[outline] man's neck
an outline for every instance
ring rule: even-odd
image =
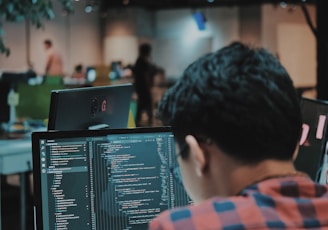
[[[211,160],[209,167],[210,171],[207,177],[206,182],[210,189],[207,192],[208,198],[214,195],[225,196],[230,196],[238,194],[241,190],[248,186],[258,182],[269,178],[294,175],[298,174],[294,166],[292,160],[288,161],[276,160],[265,160],[259,163],[250,165],[244,164],[239,163],[235,160],[221,152],[216,152]]]
[[[270,178],[290,176],[294,176],[298,174],[294,166],[292,161],[270,160],[266,160],[254,165],[244,165],[240,167],[236,167],[231,174],[229,186],[229,195],[233,195],[237,194],[244,188],[248,186]]]

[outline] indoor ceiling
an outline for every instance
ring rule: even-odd
[[[102,7],[106,8],[129,7],[140,7],[154,9],[176,8],[195,7],[225,6],[246,5],[269,3],[278,4],[289,4],[287,3],[294,4],[307,2],[305,3],[311,3],[311,4],[316,2],[316,0],[284,0],[286,1],[280,0],[101,0]]]

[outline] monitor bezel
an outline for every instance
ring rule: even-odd
[[[51,96],[48,120],[48,130],[82,130],[103,123],[101,127],[117,129],[122,128],[126,128],[128,124],[130,105],[132,97],[133,87],[132,83],[123,84],[102,86],[83,87],[77,88],[60,89],[51,91]],[[115,104],[114,110],[118,110],[123,111],[124,114],[114,111],[109,117],[108,113],[99,113],[94,114],[86,111],[91,111],[91,107],[92,99],[100,96],[114,97],[114,100],[119,100],[125,102]],[[61,107],[63,103],[69,103],[69,108]],[[82,115],[76,111],[84,111],[84,116],[80,116]],[[73,122],[67,121],[68,116]],[[119,99],[118,96],[124,96]],[[72,120],[72,117],[77,118]]]
[[[42,200],[41,181],[41,164],[40,166],[41,159],[40,144],[40,140],[44,139],[46,140],[66,138],[92,137],[120,134],[157,133],[171,133],[173,134],[171,126],[160,126],[156,127],[142,127],[130,128],[114,129],[92,130],[80,130],[58,131],[54,130],[50,131],[32,132],[32,140],[33,174],[33,194],[34,192],[33,201],[34,211],[35,225],[35,229],[43,230]]]

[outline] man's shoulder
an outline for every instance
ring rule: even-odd
[[[307,220],[309,217],[302,215],[297,208],[291,210],[290,207],[296,207],[300,201],[311,205],[304,207],[305,213],[313,211],[314,207],[319,210],[324,210],[325,214],[328,211],[327,186],[318,185],[305,178],[276,178],[278,179],[268,180],[245,188],[240,195],[228,197],[215,197],[205,201],[197,205],[192,205],[165,211],[151,222],[150,227],[151,230],[168,229],[219,229],[228,226],[233,226],[237,229],[241,229],[246,226],[253,226],[262,227],[272,223],[276,226],[303,224],[303,220]],[[315,216],[314,219],[327,220],[326,217]],[[295,222],[289,223],[289,218]]]
[[[171,229],[179,229],[181,225],[181,229],[188,229],[188,225],[191,229],[210,229],[223,227],[221,220],[220,215],[225,215],[230,218],[229,216],[237,211],[237,207],[239,202],[245,202],[243,197],[224,198],[218,197],[214,197],[199,204],[191,205],[170,210],[164,212],[153,221],[150,225],[151,229],[162,229],[157,227],[159,226],[166,225],[165,229],[169,229],[171,228],[167,226],[175,226]],[[195,228],[195,223],[197,227]]]

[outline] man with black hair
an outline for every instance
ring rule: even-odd
[[[137,101],[136,124],[138,126],[140,126],[141,118],[144,111],[147,113],[148,119],[148,125],[152,125],[153,112],[152,99],[151,90],[153,83],[153,78],[155,67],[150,61],[151,53],[152,49],[151,45],[147,43],[144,43],[139,46],[139,55],[137,59],[133,69],[134,81],[135,90],[138,97]]]
[[[302,122],[299,101],[290,76],[276,58],[263,48],[253,48],[236,42],[215,52],[204,56],[193,63],[185,70],[181,79],[166,92],[159,105],[159,113],[164,124],[171,125],[179,148],[177,156],[185,189],[196,204],[189,206],[166,211],[153,220],[148,227],[152,230],[179,229],[207,230],[220,229],[328,229],[328,187],[314,183],[306,174],[295,170],[293,162],[297,155]]]

